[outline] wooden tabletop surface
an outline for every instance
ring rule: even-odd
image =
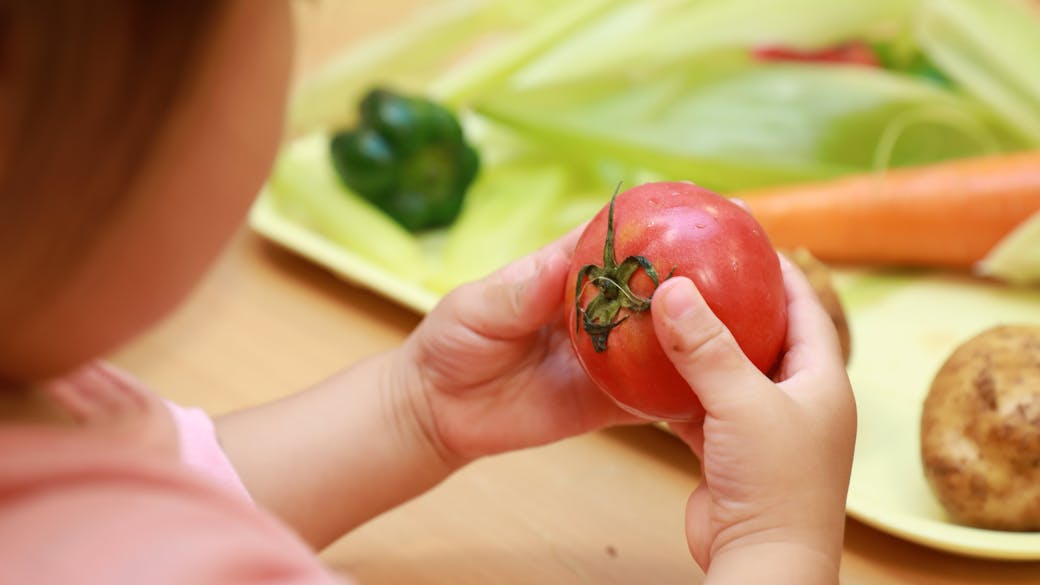
[[[652,427],[603,431],[538,448],[477,461],[425,495],[366,524],[321,553],[327,564],[365,584],[621,584],[650,583],[661,585],[701,583],[703,576],[687,552],[682,525],[684,502],[699,480],[698,460],[679,442]],[[207,278],[179,310],[156,329],[114,355],[115,360],[171,399],[219,413],[279,397],[301,389],[362,357],[398,345],[421,317],[365,290],[350,285],[242,228]],[[953,556],[905,542],[849,519],[841,577],[844,585],[965,584],[1040,584],[1040,563],[1004,563]],[[391,25],[420,2],[399,0],[363,1],[310,1],[297,4],[300,32],[297,58],[302,72],[371,30]]]

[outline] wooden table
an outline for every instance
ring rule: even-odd
[[[549,446],[478,461],[422,497],[376,519],[340,540],[322,554],[327,563],[365,584],[616,584],[651,583],[659,585],[699,583],[704,578],[687,551],[683,535],[683,506],[699,477],[697,459],[678,441],[650,427],[597,432]],[[279,397],[311,384],[363,356],[398,345],[421,318],[373,294],[344,283],[320,269],[262,240],[243,227],[214,269],[189,300],[162,325],[113,357],[167,397],[217,413]],[[951,556],[901,541],[849,519],[841,579],[847,585],[944,584],[1040,584],[1040,563],[998,563]],[[374,2],[313,2],[300,4],[300,70],[306,70],[371,27],[386,26],[419,3],[415,1],[383,0]]]

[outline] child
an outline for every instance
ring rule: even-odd
[[[637,422],[592,386],[573,357],[560,324],[563,283],[576,232],[486,278],[451,292],[398,349],[361,362],[297,396],[217,420],[164,402],[128,376],[97,361],[168,313],[199,278],[240,221],[268,171],[280,138],[290,59],[290,11],[287,3],[244,0],[143,1],[4,0],[0,93],[0,401],[0,582],[50,584],[335,583],[312,552],[370,518],[421,493],[476,458],[557,440],[604,426]],[[777,384],[751,365],[687,279],[671,278],[654,295],[652,313],[660,342],[707,409],[706,420],[675,426],[703,462],[705,479],[689,500],[686,524],[690,550],[711,583],[836,583],[855,425],[854,407],[833,328],[801,274],[784,263],[790,318],[789,339]]]

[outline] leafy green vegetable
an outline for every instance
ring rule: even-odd
[[[441,3],[396,29],[351,48],[339,58],[303,80],[293,94],[289,110],[289,132],[296,135],[348,124],[353,120],[357,103],[372,84],[381,84],[404,88],[411,91],[420,91],[430,82],[431,76],[443,69],[443,62],[471,41],[488,23],[483,18],[486,2],[470,0]]]
[[[979,274],[996,278],[1020,285],[1040,284],[1040,211],[1038,211],[1010,234],[995,247],[979,265]]]
[[[448,225],[457,217],[467,188],[476,176],[479,166],[479,155],[466,140],[461,127],[453,113],[428,99],[404,96],[380,88],[368,93],[360,104],[360,121],[356,128],[336,133],[331,142],[332,161],[341,179],[347,186],[382,210],[408,230],[415,231]]]
[[[289,110],[289,132],[295,136],[318,130],[349,125],[353,120],[355,105],[373,85],[393,86],[411,92],[424,92],[432,85],[457,70],[465,78],[485,53],[474,51],[477,47],[490,42],[503,42],[539,21],[559,3],[555,0],[525,0],[521,2],[500,2],[493,0],[447,0],[427,6],[399,25],[349,48],[341,57],[304,79],[294,93]]]
[[[282,214],[308,227],[314,231],[399,275],[419,279],[426,272],[427,267],[417,240],[382,212],[346,189],[336,175],[329,154],[329,136],[321,132],[312,134],[288,144],[281,152],[268,183],[270,194],[274,203]]]
[[[726,191],[1040,146],[1040,40],[1038,11],[1023,0],[873,0],[869,2],[834,2],[830,0],[601,0],[498,2],[491,0],[453,0],[432,9],[389,34],[350,50],[346,58],[303,83],[293,103],[291,131],[342,127],[356,117],[352,107],[371,86],[388,85],[435,98],[456,111],[481,154],[482,170],[456,223],[447,229],[439,270],[428,281],[439,290],[486,272],[556,236],[598,210],[620,179],[629,185],[652,179],[685,179]],[[766,44],[810,50],[852,40],[878,47],[888,71],[846,66],[754,63],[749,50]],[[1011,258],[1026,258],[1023,244],[999,249],[984,267],[1005,278],[1031,274],[1019,261],[1009,262],[1000,250],[1012,250]],[[374,256],[372,238],[353,246],[393,267],[412,262],[415,256]],[[319,197],[317,208],[334,200]]]
[[[1040,11],[1023,3],[1005,0],[927,0],[917,19],[915,33],[924,51],[945,74],[989,106],[996,115],[1002,117],[1008,126],[1019,133],[1034,146],[1040,146],[1040,36]]]
[[[644,2],[629,2],[613,10],[600,13],[583,28],[517,73],[514,81],[515,87],[531,87],[610,75],[639,78],[647,73],[687,62],[705,53],[738,48],[746,49],[766,45],[780,45],[794,48],[815,49],[857,38],[869,38],[886,34],[906,26],[917,0],[872,0],[868,2],[840,2],[816,0],[657,0]]]
[[[955,94],[915,78],[864,68],[780,64],[756,65],[735,53],[710,55],[685,66],[633,84],[623,79],[602,79],[496,93],[477,104],[477,112],[561,151],[610,158],[724,191],[825,177],[892,166],[902,166],[1010,149],[1018,145],[1003,128],[992,123],[989,113]]]
[[[571,0],[558,4],[552,18],[542,18],[512,42],[501,44],[486,51],[467,67],[454,69],[433,83],[429,89],[430,93],[439,100],[452,106],[461,106],[487,89],[501,83],[512,74],[575,32],[591,18],[617,5],[620,0]]]

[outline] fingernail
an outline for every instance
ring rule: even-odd
[[[676,280],[666,288],[663,300],[665,313],[671,320],[678,320],[682,318],[689,312],[693,305],[693,286],[692,282],[685,278],[680,278],[673,279]]]

